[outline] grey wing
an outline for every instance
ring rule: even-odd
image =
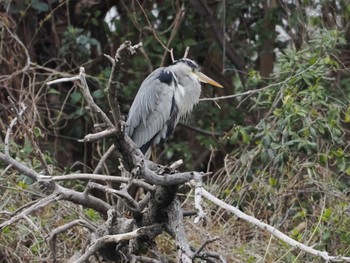
[[[173,103],[175,103],[174,98],[175,84],[172,82],[168,84],[160,81],[158,77],[163,68],[159,68],[150,74],[143,82],[138,92],[130,109],[128,116],[126,130],[127,135],[131,138],[140,149],[145,153],[151,145],[159,143],[159,141],[167,136],[168,123],[170,119],[174,107]]]

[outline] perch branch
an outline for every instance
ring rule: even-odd
[[[195,176],[195,172],[188,172],[169,174],[159,175],[154,171],[150,167],[154,164],[147,160],[143,159],[141,159],[139,163],[141,164],[135,168],[137,169],[133,171],[134,174],[144,179],[148,183],[157,185],[162,186],[178,185],[183,184],[192,180]],[[206,176],[212,174],[210,173],[205,173],[207,174],[203,174],[203,176],[205,175]]]

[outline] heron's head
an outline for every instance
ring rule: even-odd
[[[224,87],[220,84],[199,71],[199,65],[194,61],[186,58],[182,58],[182,59],[175,61],[172,66],[173,66],[175,73],[179,79],[183,77],[189,76],[196,79],[201,82],[210,84],[217,87],[222,88]]]

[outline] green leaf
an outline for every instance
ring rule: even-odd
[[[323,213],[322,218],[322,220],[326,222],[329,221],[330,217],[331,219],[332,213],[332,208],[326,208]]]
[[[82,99],[82,94],[80,92],[76,91],[77,92],[73,92],[70,96],[70,101],[72,104],[76,104],[76,103],[81,101]]]
[[[42,2],[38,0],[32,0],[31,7],[36,10],[40,13],[41,12],[47,12],[49,9],[49,7],[47,3]]]
[[[36,138],[40,137],[43,138],[44,138],[44,135],[39,127],[34,127],[32,130],[33,133]]]
[[[95,91],[92,93],[93,98],[98,99],[104,98],[105,96],[105,94],[103,90],[100,89]]]
[[[53,88],[50,88],[47,92],[47,94],[57,94],[57,95],[61,94],[61,92]]]

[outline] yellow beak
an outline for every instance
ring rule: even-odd
[[[198,71],[194,73],[198,79],[200,81],[204,83],[207,83],[220,88],[223,88],[223,86],[217,82],[210,78],[204,74],[200,72],[199,73]]]

